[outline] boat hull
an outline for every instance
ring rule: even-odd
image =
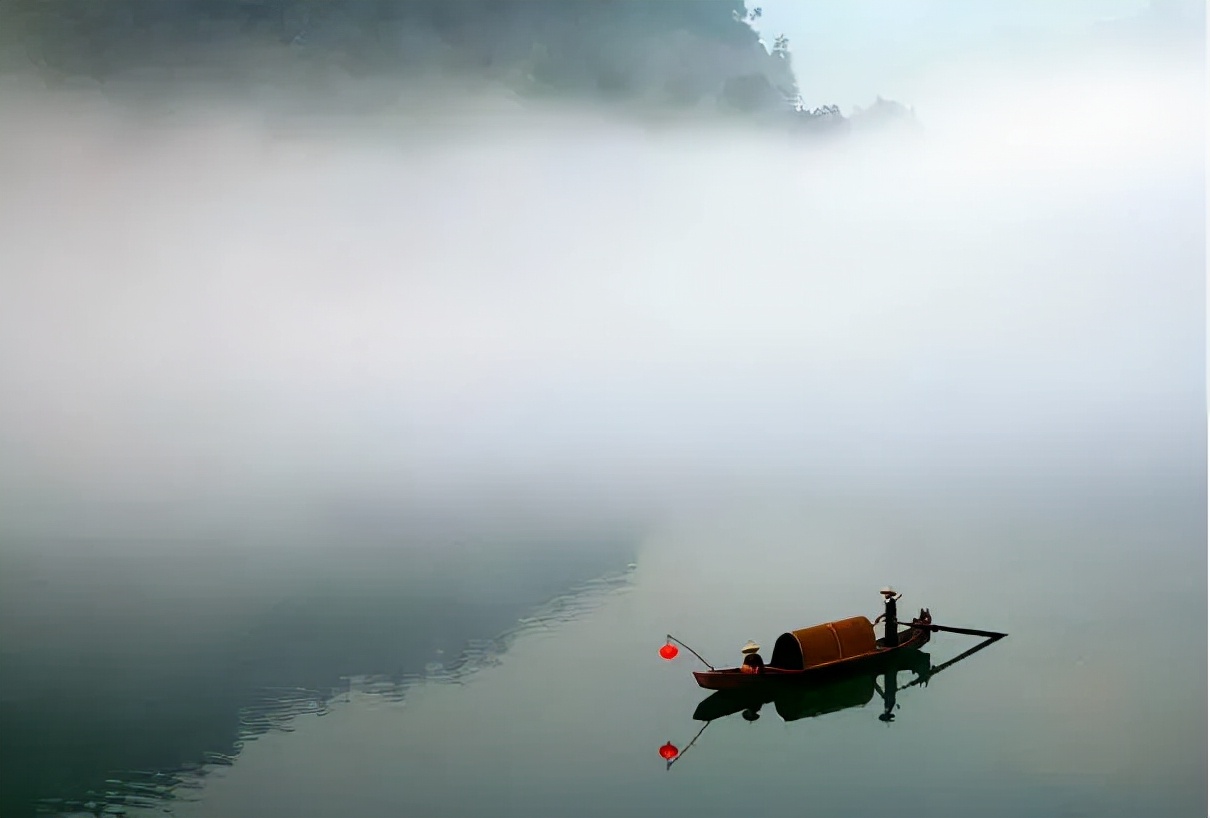
[[[766,667],[759,673],[743,673],[739,667],[705,671],[694,671],[693,676],[701,688],[712,690],[750,690],[779,685],[816,683],[859,672],[878,672],[884,667],[893,665],[903,653],[918,650],[930,641],[931,632],[925,628],[910,628],[899,633],[898,645],[889,648],[879,640],[879,646],[871,652],[798,670]]]

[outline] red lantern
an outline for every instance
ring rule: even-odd
[[[668,762],[676,758],[679,754],[678,748],[670,742],[669,742],[659,748],[659,755]]]
[[[677,647],[671,643],[667,643],[659,649],[659,655],[666,660],[672,660],[678,655],[679,651]]]

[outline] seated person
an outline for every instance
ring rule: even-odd
[[[764,667],[764,663],[758,652],[761,647],[753,642],[749,641],[741,651],[744,655],[744,659],[740,669],[744,673],[761,673]]]
[[[764,665],[763,659],[756,653],[751,653],[746,655],[741,666],[741,672],[746,673],[758,673],[762,672]]]

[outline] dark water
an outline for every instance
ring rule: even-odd
[[[290,730],[297,717],[326,714],[334,691],[372,690],[385,700],[401,701],[406,690],[426,680],[462,682],[493,662],[530,628],[557,625],[625,581],[635,545],[625,534],[596,532],[573,541],[532,532],[520,542],[469,533],[450,525],[438,551],[396,542],[356,542],[320,547],[304,543],[128,542],[116,541],[18,542],[4,551],[2,701],[4,815],[95,805],[128,808],[174,798],[196,786],[207,765],[231,763],[245,743],[272,732]]]
[[[553,815],[726,815],[783,811],[859,817],[893,806],[899,815],[1187,816],[1203,812],[1206,781],[1205,483],[1193,468],[1180,480],[1054,498],[959,491],[880,501],[821,496],[693,509],[625,530],[595,524],[502,536],[449,528],[439,550],[384,539],[341,543],[12,543],[4,554],[3,815],[118,813],[192,816]],[[733,662],[747,638],[767,645],[784,629],[879,610],[878,589],[890,581],[903,590],[902,613],[927,605],[939,623],[1007,631],[1011,635],[915,686],[911,680],[980,643],[976,638],[938,633],[921,659],[898,672],[894,722],[880,720],[888,678],[860,678],[764,706],[755,722],[725,712],[685,751],[702,724],[691,656],[661,662],[657,650],[671,631],[717,664]],[[685,754],[669,769],[656,750],[669,740]]]

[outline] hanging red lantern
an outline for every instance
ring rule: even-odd
[[[659,748],[659,755],[668,762],[676,758],[679,754],[678,748],[670,742],[669,742]]]
[[[675,645],[669,642],[667,643],[659,649],[659,655],[666,660],[672,660],[678,655],[679,651]]]

